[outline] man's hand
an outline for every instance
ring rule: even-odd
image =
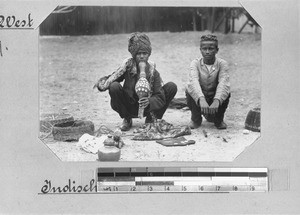
[[[217,99],[214,99],[213,103],[210,105],[209,110],[209,114],[213,114],[217,113],[220,103],[221,102]]]
[[[149,98],[148,97],[144,97],[140,99],[139,100],[139,107],[142,108],[146,108],[149,104]]]
[[[201,108],[201,113],[204,114],[208,114],[209,112],[209,106],[204,97],[201,97],[199,100],[199,104]]]
[[[109,77],[110,76],[103,76],[105,77],[101,77],[98,81],[93,87],[93,89],[97,87],[100,92],[102,92],[106,90],[107,89],[105,84],[107,80]]]

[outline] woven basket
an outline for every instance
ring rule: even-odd
[[[260,132],[260,108],[255,108],[251,110],[250,110],[247,115],[245,122],[245,128],[252,131],[259,132]]]
[[[75,120],[74,122],[68,122],[57,124],[55,124],[52,130],[52,135],[53,133],[54,140],[63,141],[78,141],[81,136],[86,133],[92,135],[94,135],[94,124],[90,121]]]
[[[74,122],[74,118],[70,114],[66,114],[62,113],[61,114],[55,113],[49,113],[47,114],[43,114],[41,115],[40,124],[40,131],[43,132],[50,132],[53,126],[56,124],[68,122]]]

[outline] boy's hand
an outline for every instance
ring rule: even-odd
[[[140,99],[139,100],[139,107],[144,108],[146,108],[149,104],[149,98],[148,97],[144,97]]]
[[[208,114],[209,112],[209,106],[204,97],[201,97],[199,100],[199,104],[201,108],[201,113],[204,114]]]
[[[219,100],[215,99],[214,99],[213,103],[210,105],[209,112],[210,114],[214,114],[217,113],[220,103]]]

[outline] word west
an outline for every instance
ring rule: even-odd
[[[27,17],[27,19],[16,19],[16,17],[12,15],[13,16],[6,16],[0,15],[0,28],[31,28],[33,25],[33,19],[31,17],[31,13],[29,13]]]
[[[52,180],[45,180],[45,184],[41,189],[41,194],[51,194],[55,193],[60,194],[66,193],[64,194],[71,193],[86,193],[97,192],[97,186],[94,179],[92,179],[88,185],[83,185],[85,186],[80,185],[76,185],[76,182],[74,181],[70,182],[72,181],[69,179],[67,184],[62,186],[58,186],[56,187],[52,186],[51,181]]]

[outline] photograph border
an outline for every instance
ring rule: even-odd
[[[269,171],[271,188],[269,192],[261,194],[246,194],[238,193],[233,195],[197,194],[152,194],[92,195],[63,195],[57,196],[53,195],[43,196],[38,195],[46,180],[51,180],[53,184],[64,185],[70,179],[77,181],[84,181],[86,176],[92,173],[99,167],[148,166],[148,162],[105,163],[85,162],[72,163],[59,161],[38,138],[39,125],[38,120],[38,34],[36,30],[11,30],[1,29],[0,34],[3,50],[3,55],[0,59],[2,63],[1,76],[2,82],[0,91],[1,123],[1,135],[3,146],[1,152],[1,197],[2,201],[0,209],[2,213],[91,213],[118,214],[166,214],[170,213],[185,214],[216,213],[299,213],[299,164],[298,146],[299,138],[298,134],[299,126],[299,102],[294,100],[299,96],[299,34],[299,17],[300,3],[296,0],[287,2],[282,0],[272,1],[255,1],[239,1],[262,26],[263,30],[262,45],[263,52],[262,77],[262,129],[261,138],[253,144],[239,157],[233,163],[213,162],[187,162],[183,166],[220,167],[266,167]],[[5,14],[17,14],[21,17],[26,17],[30,11],[34,19],[39,14],[42,21],[45,17],[44,12],[54,5],[71,3],[66,1],[51,2],[47,1],[40,3],[33,1],[16,2],[12,1],[4,5]],[[196,5],[202,3],[197,1],[163,1],[176,6],[181,4]],[[175,166],[182,165],[176,162],[151,162],[150,166]],[[95,4],[95,1],[79,1],[78,4]],[[137,4],[137,1],[129,1],[128,4]],[[159,4],[157,0],[147,4]],[[103,1],[102,4],[110,4],[110,1]],[[35,29],[40,22],[36,21],[34,25]],[[237,1],[226,1],[235,5]],[[217,0],[209,4],[218,4]],[[221,0],[222,6],[226,2]],[[268,13],[264,12],[267,7]]]

